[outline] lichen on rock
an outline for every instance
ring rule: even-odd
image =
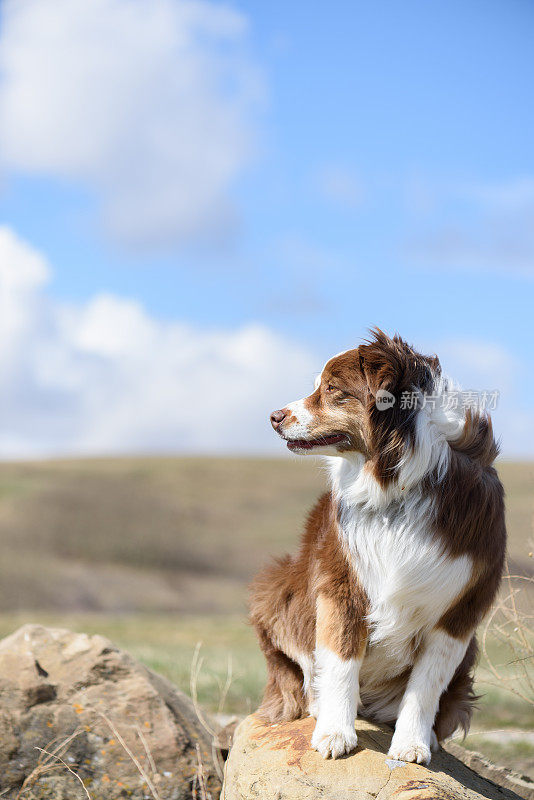
[[[90,796],[92,800],[124,798],[143,800],[157,796],[160,800],[189,800],[201,783],[215,799],[220,789],[211,740],[200,724],[190,700],[167,681],[146,668],[105,638],[28,624],[0,642],[0,796],[7,798],[69,800]]]

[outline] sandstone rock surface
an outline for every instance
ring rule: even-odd
[[[144,667],[104,638],[28,624],[0,642],[0,797],[9,799],[92,800],[123,798],[165,800],[186,800],[195,796],[218,796],[220,785],[214,762],[211,739],[201,726],[190,700],[167,681]]]
[[[310,743],[315,721],[311,718],[275,725],[265,725],[253,715],[244,720],[237,729],[225,770],[225,779],[222,796],[223,800],[249,800],[261,798],[278,800],[402,800],[515,800],[518,795],[481,777],[456,758],[443,750],[433,755],[430,767],[390,760],[387,755],[391,734],[386,727],[378,726],[364,720],[357,720],[359,747],[354,753],[342,759],[325,761],[318,753],[311,749]]]

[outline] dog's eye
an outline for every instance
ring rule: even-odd
[[[327,390],[328,392],[332,392],[336,390],[336,386],[335,388],[332,384],[328,384],[327,386]]]

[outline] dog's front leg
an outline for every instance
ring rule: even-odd
[[[319,595],[317,602],[317,615],[315,661],[316,674],[315,679],[315,709],[317,716],[316,726],[312,737],[312,746],[325,758],[336,758],[352,751],[357,746],[357,735],[355,729],[355,721],[359,699],[359,671],[365,648],[366,635],[365,626],[351,615],[351,610],[332,597]]]
[[[456,639],[437,627],[429,635],[414,665],[401,703],[389,754],[393,758],[407,762],[429,763],[431,758],[432,730],[439,704],[440,698],[452,679],[465,654],[470,638]]]

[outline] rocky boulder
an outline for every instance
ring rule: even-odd
[[[364,800],[428,800],[517,800],[518,794],[504,786],[499,786],[479,775],[444,749],[432,755],[431,767],[391,760],[387,755],[392,731],[384,726],[378,726],[364,720],[356,721],[359,745],[353,754],[338,760],[325,760],[311,748],[311,737],[315,722],[311,717],[294,722],[266,725],[253,715],[243,721],[235,732],[233,745],[225,768],[225,779],[222,796],[223,800],[256,800],[263,797],[278,800]]]
[[[217,755],[210,736],[202,726],[190,700],[167,681],[144,667],[104,638],[28,624],[0,642],[0,797],[9,799],[56,800],[131,798],[135,800],[184,800],[195,797],[217,799],[220,788]]]

